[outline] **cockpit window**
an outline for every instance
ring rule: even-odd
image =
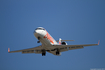
[[[43,28],[36,28],[38,29],[34,29],[37,30],[46,30]]]

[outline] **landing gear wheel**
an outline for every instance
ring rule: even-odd
[[[38,40],[40,40],[40,37],[38,37]],[[37,41],[37,43],[40,43],[40,41]]]
[[[37,41],[37,43],[40,43],[40,41]]]
[[[42,56],[45,56],[46,54],[47,53],[42,53]]]
[[[56,55],[59,55],[59,51],[56,51]]]
[[[40,40],[40,37],[38,37],[38,40]]]
[[[46,51],[44,50],[42,50],[42,56],[45,56],[46,55]]]

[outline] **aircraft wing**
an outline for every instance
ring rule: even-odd
[[[87,46],[94,46],[99,45],[99,41],[98,44],[90,44],[78,45],[54,45],[55,50],[56,49],[59,49],[60,52],[66,51],[70,50],[83,48]]]
[[[83,48],[87,46],[91,46],[100,45],[98,44],[86,44],[84,45],[56,45],[50,46],[51,50],[52,51],[48,51],[48,52],[53,54],[56,55],[56,49],[58,49],[60,53],[61,52],[62,52],[75,49],[79,49]]]
[[[42,53],[41,50],[43,50],[43,49],[42,45],[37,47],[25,49],[21,50],[11,51],[10,50],[8,47],[8,52],[11,53],[19,52],[26,53]]]

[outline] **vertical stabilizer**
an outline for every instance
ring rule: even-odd
[[[59,38],[59,45],[61,45],[61,38]]]

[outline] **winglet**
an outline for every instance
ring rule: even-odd
[[[100,41],[100,39],[98,42],[98,46]]]
[[[8,48],[8,52],[10,52],[10,48]]]

